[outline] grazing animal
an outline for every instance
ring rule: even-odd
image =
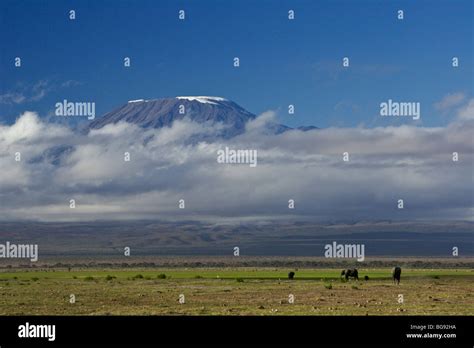
[[[364,280],[367,281],[369,280],[369,276],[365,275]]]
[[[355,280],[359,280],[358,275],[358,270],[356,269],[348,269],[344,271],[345,279],[348,280],[350,278],[354,278]],[[341,275],[343,275],[342,272]]]
[[[392,274],[394,285],[396,281],[397,285],[398,284],[400,283],[401,273],[401,268],[397,266],[392,269]]]
[[[341,276],[342,278],[345,274],[345,270],[342,270],[341,272]]]
[[[295,272],[289,272],[288,275],[288,279],[290,279],[290,280],[294,278],[295,274]]]

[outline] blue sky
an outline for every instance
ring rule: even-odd
[[[473,1],[252,1],[248,0],[152,1],[3,1],[0,6],[0,122],[10,124],[25,110],[37,111],[43,117],[47,117],[57,101],[95,101],[98,116],[132,99],[188,95],[221,96],[235,101],[255,114],[268,110],[278,110],[280,121],[291,126],[314,125],[321,127],[363,125],[369,127],[387,125],[393,120],[378,116],[380,103],[388,99],[421,102],[422,126],[436,126],[448,124],[453,116],[433,106],[447,95],[460,92],[472,98],[473,82]],[[453,69],[450,63],[453,56],[459,57],[461,67]],[[291,116],[286,113],[287,104],[295,104],[296,114]],[[22,58],[22,68],[14,68],[14,59],[17,55]],[[179,9],[186,10],[186,21],[177,20]],[[342,69],[342,59],[349,56],[351,67]],[[132,67],[122,67],[125,56],[131,57]],[[76,10],[76,21],[68,20],[69,9]],[[289,9],[295,10],[295,20],[289,22],[287,15]],[[404,10],[405,18],[402,22],[396,18],[398,9]],[[233,68],[233,57],[240,57],[241,67]],[[14,102],[10,96],[24,96]]]

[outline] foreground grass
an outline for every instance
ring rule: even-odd
[[[401,286],[393,285],[390,279],[390,269],[359,269],[360,281],[341,282],[339,269],[311,269],[297,270],[295,281],[286,280],[289,270],[262,268],[230,268],[148,269],[114,269],[44,270],[21,270],[0,272],[0,315],[208,315],[456,315],[472,315],[474,311],[474,297],[472,290],[474,271],[469,269],[441,269],[429,270],[403,269]],[[180,294],[185,295],[185,304],[180,304],[178,300]],[[73,305],[69,301],[71,293],[75,295],[76,301]],[[294,303],[289,303],[289,294],[294,295]],[[399,294],[403,295],[404,303],[398,303]],[[369,276],[369,281],[362,280],[365,275]]]

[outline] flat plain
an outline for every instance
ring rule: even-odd
[[[359,268],[360,281],[352,280],[346,281],[340,277],[340,268],[315,268],[295,269],[279,267],[174,267],[167,268],[141,267],[73,268],[50,267],[39,269],[12,268],[0,270],[0,315],[474,315],[474,270],[469,268],[437,268],[429,269],[403,268],[401,285],[393,284],[390,275],[390,268]],[[296,271],[295,279],[288,280],[288,271]],[[75,303],[70,303],[71,295],[75,295]],[[184,303],[179,302],[180,295],[184,295]],[[364,276],[368,276],[370,280],[364,280]]]

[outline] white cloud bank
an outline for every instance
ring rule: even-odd
[[[218,133],[220,127],[186,121],[175,122],[171,128],[145,130],[129,124],[121,123],[85,134],[74,133],[66,127],[44,123],[34,112],[25,112],[12,126],[0,126],[0,220],[27,220],[62,221],[128,219],[258,219],[286,218],[343,221],[359,219],[473,219],[473,117],[474,101],[470,100],[459,112],[457,120],[444,128],[426,128],[410,126],[367,128],[330,128],[303,132],[294,130],[278,135],[268,135],[262,130],[273,116],[269,112],[248,124],[246,133],[229,140],[201,140]],[[241,164],[217,164],[217,151],[227,146],[234,149],[254,149],[258,151],[258,164],[256,168]],[[295,210],[288,209],[288,199],[295,199]],[[397,199],[404,199],[404,210],[397,209]],[[459,152],[459,162],[452,162],[452,152]],[[69,199],[76,199],[76,209],[69,209]],[[124,152],[130,152],[131,162],[124,162]],[[343,162],[343,152],[349,152],[350,162]],[[178,209],[179,199],[185,199],[185,209]],[[16,152],[21,152],[21,162],[14,161]]]

